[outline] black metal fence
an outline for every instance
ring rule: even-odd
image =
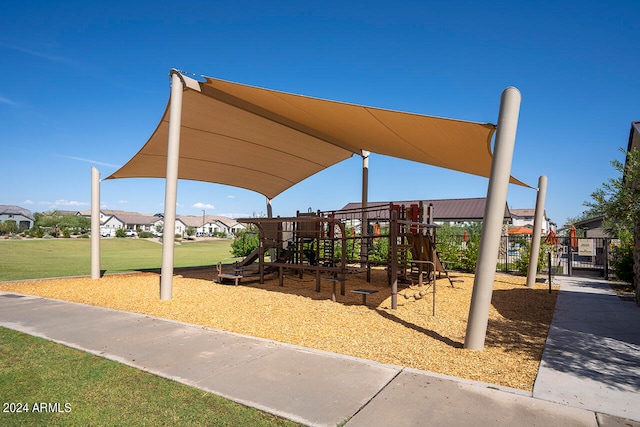
[[[609,249],[611,241],[607,238],[583,238],[557,237],[550,243],[544,236],[541,240],[540,258],[544,258],[544,266],[540,272],[548,272],[548,253],[551,253],[551,273],[555,275],[598,275],[608,279],[610,274]],[[531,235],[508,235],[502,237],[496,267],[496,271],[508,273],[526,273],[526,268],[528,264]],[[471,244],[466,236],[448,236],[446,242],[439,238],[439,247],[457,248],[458,252],[455,257],[448,259],[449,264],[453,269],[464,268],[464,261],[467,249],[471,249]],[[446,253],[441,256],[447,257]]]

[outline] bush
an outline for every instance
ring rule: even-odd
[[[388,258],[389,250],[389,238],[379,238],[377,242],[374,238],[372,246],[369,250],[368,254],[369,260],[381,262],[386,262]]]
[[[520,274],[524,275],[528,275],[528,267],[531,254],[531,245],[529,241],[525,241],[522,245],[520,251],[520,257],[514,262],[515,268]],[[536,272],[542,271],[547,263],[547,258],[546,254],[551,250],[551,246],[545,242],[541,242],[540,249],[538,259]]]
[[[231,252],[234,257],[244,257],[259,247],[259,238],[258,234],[250,230],[240,231],[236,237],[233,241],[231,245]]]
[[[633,257],[633,246],[631,238],[622,238],[620,245],[613,245],[612,250],[612,255],[611,264],[615,272],[615,274],[618,279],[628,283],[633,283],[634,274],[633,269],[634,262]]]
[[[145,231],[142,231],[138,233],[138,237],[141,238],[152,238],[154,237],[153,233]]]
[[[35,227],[25,232],[31,237],[37,238],[41,238],[43,237],[45,233],[43,229],[39,227]]]
[[[3,222],[1,220],[0,223],[0,235],[10,235],[15,233],[19,230],[16,224],[16,221],[12,220],[7,220]]]
[[[479,248],[480,244],[480,236],[474,233],[469,239],[462,253],[461,266],[464,271],[471,272],[475,272],[477,265]]]
[[[126,230],[123,228],[118,228],[115,233],[115,237],[120,238],[125,238],[126,236]]]

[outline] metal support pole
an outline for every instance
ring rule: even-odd
[[[549,292],[551,295],[552,291],[552,269],[551,252],[549,252],[547,253],[548,259],[548,282]]]
[[[166,179],[164,211],[164,223],[160,293],[161,300],[170,300],[172,296],[172,287],[174,255],[175,230],[177,195],[177,188],[181,124],[182,100],[184,86],[178,71],[171,70],[171,93],[168,138]]]
[[[502,94],[492,163],[483,222],[477,266],[475,276],[464,347],[473,350],[482,350],[484,346],[490,306],[501,237],[503,220],[511,169],[521,98],[520,92],[516,88],[508,87]]]
[[[389,242],[390,254],[389,258],[390,266],[391,293],[392,303],[392,309],[397,309],[398,278],[397,277],[397,265],[398,261],[397,252],[397,239],[398,215],[397,211],[393,210],[391,212],[389,235],[390,243]]]
[[[100,266],[100,239],[101,235],[100,230],[100,175],[98,170],[94,167],[91,168],[91,279],[99,279],[101,275]]]
[[[536,278],[539,255],[542,224],[544,220],[544,208],[546,196],[547,184],[547,177],[543,175],[539,177],[538,188],[532,237],[530,248],[530,257],[529,261],[526,285],[530,288],[534,288]]]
[[[270,198],[266,198],[267,219],[268,218],[272,218],[273,216],[272,206],[272,202]],[[271,262],[275,262],[273,261],[275,260],[277,255],[276,248],[272,247],[270,248],[269,249],[269,254]],[[280,240],[280,238],[277,239]]]
[[[603,241],[603,260],[604,266],[603,264],[604,272],[604,278],[605,280],[609,280],[609,242],[610,242],[609,238],[604,238]]]
[[[568,276],[572,276],[573,274],[572,269],[573,271],[573,264],[572,266],[573,260],[573,253],[572,240],[570,236],[568,237],[568,241],[567,250],[568,248],[567,257],[567,268]]]
[[[368,219],[367,209],[368,205],[368,180],[369,158],[370,152],[368,151],[362,150],[362,158],[363,162],[362,171],[362,200],[361,207],[362,211],[361,220],[361,234],[360,263],[363,268],[367,266],[369,240]]]

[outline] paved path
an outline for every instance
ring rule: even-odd
[[[640,308],[633,302],[621,300],[606,282],[601,279],[570,277],[556,277],[561,287],[538,375],[534,386],[533,395],[535,397],[597,412],[601,412],[640,421]]]
[[[233,400],[307,425],[332,426],[347,421],[346,426],[393,426],[416,425],[443,426],[640,426],[639,400],[640,382],[637,324],[640,309],[605,292],[606,283],[562,279],[562,288],[539,375],[533,393],[475,382],[244,336],[146,316],[79,304],[0,292],[0,325],[54,341],[197,387]],[[610,325],[608,332],[600,331],[603,324],[595,314],[596,308]],[[636,421],[624,421],[617,417],[631,418]]]

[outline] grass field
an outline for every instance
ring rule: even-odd
[[[201,391],[127,366],[8,329],[0,328],[0,396],[3,404],[18,404],[6,410],[29,407],[29,412],[0,412],[0,426],[39,425],[145,425],[276,426],[296,424]],[[52,239],[48,240],[0,240],[0,281],[40,278],[90,275],[90,241],[86,239]],[[155,269],[161,268],[161,247],[159,243],[142,239],[114,239],[101,239],[101,268],[108,273]],[[229,240],[213,240],[204,242],[189,242],[175,247],[175,267],[209,266],[220,262],[232,262]],[[57,412],[34,412],[33,404],[52,406]]]
[[[32,240],[0,240],[0,281],[90,275],[90,239],[34,239]],[[128,238],[101,239],[101,268],[106,274],[124,272],[157,269],[161,268],[162,245],[152,240]],[[174,264],[176,268],[214,265],[218,262],[229,263],[235,261],[230,252],[231,240],[210,240],[206,241],[184,243],[175,247],[175,260]]]
[[[298,424],[235,403],[191,387],[99,357],[12,330],[0,328],[0,397],[3,407],[0,411],[0,425],[5,426],[99,426],[145,425],[154,426],[192,425],[221,426],[293,426]]]

